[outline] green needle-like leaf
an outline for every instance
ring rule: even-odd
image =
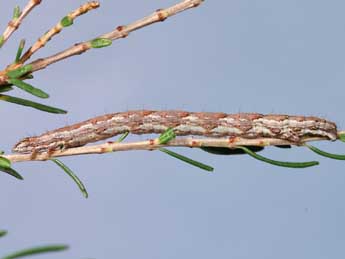
[[[340,133],[338,136],[339,140],[343,142],[345,142],[345,133]]]
[[[246,154],[246,152],[244,150],[236,148],[217,147],[210,147],[204,146],[206,147],[201,147],[200,149],[206,152],[217,155],[235,155]],[[247,148],[248,148],[254,152],[258,152],[263,150],[264,148],[265,147],[255,146],[247,146]]]
[[[6,95],[0,94],[0,100],[1,100],[12,103],[29,107],[43,111],[56,114],[66,114],[67,112],[67,111],[57,108],[45,105],[28,100],[15,97]]]
[[[16,55],[15,62],[17,63],[19,61],[22,54],[23,50],[25,46],[25,41],[26,40],[22,39],[19,44],[18,49]]]
[[[116,141],[120,143],[121,142],[129,135],[129,132],[128,131],[126,132],[120,136],[120,138]]]
[[[6,256],[0,259],[13,259],[27,256],[36,255],[44,253],[57,252],[67,250],[69,247],[66,245],[47,245],[49,246],[44,246],[31,248],[16,252],[12,254]]]
[[[28,64],[29,65],[25,65],[18,68],[10,71],[5,74],[10,78],[19,78],[32,71],[32,65]]]
[[[6,235],[7,235],[8,232],[5,230],[0,230],[0,237],[2,237]]]
[[[13,20],[14,20],[18,19],[21,14],[20,8],[17,4],[17,7],[16,5],[13,11]]]
[[[168,143],[168,142],[176,137],[176,136],[173,129],[172,128],[168,128],[165,132],[160,135],[158,139],[159,144],[164,144]]]
[[[53,159],[49,159],[52,161],[56,164],[66,173],[67,173],[78,186],[80,190],[86,199],[87,197],[88,199],[88,193],[84,185],[80,179],[79,180],[78,176],[73,173],[73,171],[62,162],[60,160],[52,158]]]
[[[0,171],[4,172],[18,179],[23,180],[23,177],[17,172],[12,168],[11,167],[11,161],[4,157],[1,157],[0,155]]]
[[[42,98],[48,98],[49,96],[49,95],[40,89],[37,88],[25,82],[18,79],[14,79],[8,79],[8,82],[29,93],[35,96]]]
[[[202,169],[208,171],[213,171],[214,169],[214,168],[210,166],[197,161],[193,160],[189,158],[179,154],[167,149],[163,148],[159,148],[159,150],[173,157],[185,162]]]
[[[334,154],[323,151],[319,149],[314,146],[306,144],[303,144],[307,147],[314,152],[322,156],[333,159],[340,160],[345,160],[345,155],[338,154]]]
[[[304,168],[314,166],[319,164],[319,162],[318,161],[300,162],[292,162],[278,161],[267,158],[259,155],[247,148],[243,146],[239,146],[238,148],[240,148],[244,150],[247,154],[258,160],[274,165],[283,167],[294,168]]]
[[[91,47],[94,48],[101,48],[109,46],[112,44],[112,41],[108,39],[104,38],[97,38],[93,40],[90,43]]]
[[[0,155],[0,166],[7,167],[11,167],[11,161],[4,157],[1,157]]]
[[[0,165],[0,171],[1,171],[10,175],[20,180],[21,180],[25,179],[17,172],[12,168],[10,167]]]

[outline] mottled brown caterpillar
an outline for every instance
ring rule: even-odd
[[[141,134],[162,133],[169,128],[173,128],[176,135],[195,135],[220,138],[225,137],[259,138],[262,137],[273,138],[285,140],[298,144],[306,137],[322,137],[332,140],[337,140],[337,128],[335,123],[316,117],[281,115],[274,114],[264,115],[256,113],[244,113],[232,114],[208,112],[192,112],[173,110],[167,111],[135,110],[133,111],[121,112],[100,116],[69,126],[47,132],[39,136],[25,138],[15,145],[12,151],[20,153],[37,153],[46,152],[82,146],[88,143],[106,139],[122,133],[129,132],[135,134]]]

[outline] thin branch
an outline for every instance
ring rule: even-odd
[[[285,140],[270,138],[264,138],[248,139],[238,137],[234,138],[176,138],[163,145],[159,143],[159,138],[144,141],[124,143],[113,142],[109,142],[102,144],[85,146],[58,151],[36,154],[14,154],[2,156],[13,162],[36,161],[43,161],[55,157],[82,155],[91,154],[102,154],[112,152],[120,151],[143,150],[155,150],[164,147],[188,147],[192,148],[209,147],[216,147],[235,148],[238,146],[259,146],[264,147],[268,146],[295,145],[298,144]],[[317,137],[309,137],[304,139],[299,145],[303,145],[305,142],[328,140],[327,138]],[[340,131],[337,135],[345,134],[345,131]]]
[[[24,19],[31,11],[34,8],[41,3],[41,0],[29,0],[29,1],[22,11],[19,17],[18,18],[14,18],[9,22],[7,27],[1,37],[2,38],[0,47],[3,46],[13,33],[13,32],[17,30]]]
[[[169,17],[189,9],[195,7],[199,6],[204,0],[185,0],[175,5],[165,9],[160,9],[156,11],[150,15],[125,26],[119,26],[114,30],[108,33],[102,35],[96,38],[108,39],[113,41],[118,39],[123,38],[128,36],[130,32],[134,31],[157,22],[163,21]],[[91,41],[88,41],[76,44],[68,48],[63,51],[49,57],[44,58],[33,61],[30,65],[32,65],[32,72],[46,68],[49,65],[64,59],[72,56],[81,54],[86,51],[92,48]]]
[[[69,48],[65,49],[65,50],[51,56],[44,58],[38,59],[26,65],[26,67],[30,67],[30,74],[38,70],[44,69],[49,65],[75,55],[81,54],[89,49],[103,47],[110,45],[114,40],[128,36],[130,32],[134,31],[157,22],[163,21],[169,17],[189,9],[200,5],[204,0],[184,0],[177,4],[165,9],[159,9],[150,15],[125,26],[119,26],[114,30],[89,41],[75,44]],[[61,24],[53,28],[29,49],[24,55],[19,62],[11,64],[4,70],[0,72],[0,87],[8,85],[8,78],[7,73],[13,70],[20,69],[25,61],[27,61],[32,55],[35,52],[44,45],[47,41],[61,30]],[[82,13],[89,10],[90,6],[94,9],[99,2],[94,1],[87,4],[85,9],[84,6],[67,16],[70,21],[77,16]],[[28,13],[28,10],[33,8],[34,4],[36,5],[41,2],[37,0],[31,0],[28,5],[23,11],[20,17],[16,20],[16,24],[20,20],[23,15]]]
[[[72,24],[75,18],[88,12],[89,11],[99,7],[100,6],[99,2],[95,1],[91,1],[93,2],[88,2],[84,4],[77,9],[72,12],[71,12],[66,16],[52,28],[41,37],[34,43],[32,47],[30,47],[20,60],[18,63],[24,64],[33,54],[41,48],[45,46],[45,44],[61,31],[64,27],[66,27]],[[66,24],[63,24],[65,20]]]

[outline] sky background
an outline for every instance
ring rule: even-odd
[[[23,248],[41,244],[64,243],[71,245],[69,252],[42,256],[50,259],[67,258],[131,258],[154,259],[215,258],[256,259],[343,258],[345,253],[345,163],[320,157],[304,148],[285,150],[268,148],[262,154],[279,160],[296,161],[320,160],[320,166],[300,170],[275,167],[244,156],[212,156],[199,150],[179,149],[180,153],[216,167],[214,173],[208,173],[178,161],[160,152],[131,151],[110,154],[64,158],[64,162],[79,175],[87,187],[90,197],[85,201],[74,182],[51,162],[18,163],[13,166],[26,178],[22,182],[0,173],[0,229],[7,229],[10,235],[0,240],[1,255]],[[36,73],[32,84],[52,94],[46,103],[69,110],[68,115],[54,115],[7,103],[1,102],[1,149],[8,152],[19,139],[78,122],[101,114],[137,109],[181,109],[190,111],[249,112],[299,114],[325,117],[336,122],[344,130],[345,34],[344,1],[336,0],[327,1],[303,0],[277,1],[219,0],[205,2],[199,7],[133,33],[129,37],[114,42],[111,47],[90,51],[82,55],[65,60]],[[48,56],[81,41],[88,40],[149,14],[154,10],[176,4],[178,0],[135,0],[117,1],[103,0],[100,8],[79,18],[72,27],[67,28],[35,55],[33,59]],[[13,60],[19,40],[25,37],[28,46],[70,11],[81,5],[84,1],[61,0],[57,1],[44,1],[25,20],[21,28],[0,51],[0,63],[3,68]],[[2,1],[0,11],[0,25],[4,30],[16,3],[23,7],[26,1]],[[345,153],[345,145],[340,143],[317,143],[317,146],[334,153]],[[130,136],[127,140],[144,140],[147,136]],[[38,100],[16,90],[15,95]]]

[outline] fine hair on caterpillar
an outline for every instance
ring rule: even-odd
[[[256,113],[244,113],[230,114],[214,112],[192,112],[176,110],[164,110],[160,111],[148,110],[133,110],[131,111],[121,112],[103,115],[75,124],[47,132],[41,135],[34,137],[29,137],[22,140],[14,146],[13,151],[19,153],[39,153],[53,151],[63,148],[69,148],[82,146],[89,143],[106,139],[127,132],[134,134],[160,134],[169,128],[172,128],[177,136],[192,135],[217,138],[228,137],[239,137],[252,139],[265,137],[286,140],[297,144],[307,137],[322,137],[331,140],[337,140],[337,127],[335,123],[318,117],[308,116],[297,116],[274,114],[265,115]]]

